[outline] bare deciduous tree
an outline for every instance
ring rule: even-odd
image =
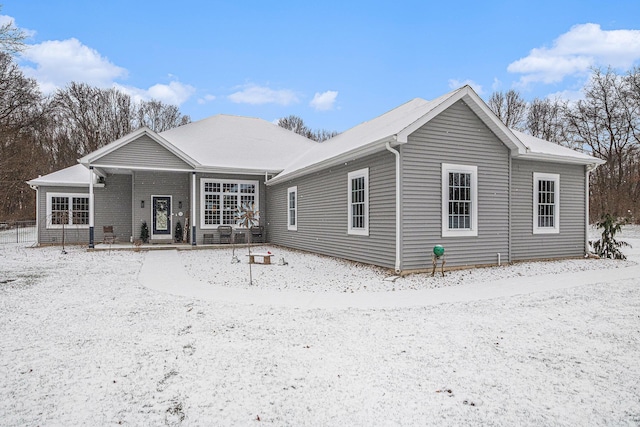
[[[306,126],[302,118],[294,115],[289,115],[289,116],[279,119],[277,124],[279,126],[292,131],[307,138],[319,142],[323,142],[339,134],[335,131],[328,131],[324,129],[315,130],[315,131]]]
[[[592,213],[596,219],[605,213],[610,213],[615,216],[627,216],[629,212],[638,212],[638,189],[634,182],[638,179],[631,174],[638,159],[638,140],[634,137],[639,113],[634,109],[628,82],[609,68],[604,72],[596,68],[584,90],[585,98],[566,108],[565,113],[569,134],[577,146],[586,146],[595,156],[607,160],[606,164],[599,167],[592,175]]]
[[[22,30],[17,28],[12,21],[4,24],[0,25],[0,53],[14,54],[23,50],[25,46],[24,41],[28,35]],[[0,12],[2,8],[0,4]]]
[[[505,93],[499,91],[493,93],[489,99],[488,104],[490,108],[507,127],[519,130],[523,130],[523,123],[526,112],[527,104],[518,92],[514,90],[510,90]]]
[[[151,100],[149,101],[142,101],[137,107],[135,119],[136,119],[136,127],[140,127],[145,126],[156,132],[162,132],[191,122],[190,116],[182,115],[177,106],[165,104],[157,100]]]
[[[558,98],[552,99],[542,99],[536,98],[529,104],[526,115],[525,131],[533,136],[559,144],[566,144],[565,123],[563,116],[564,102]]]

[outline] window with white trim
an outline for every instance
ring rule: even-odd
[[[295,186],[288,188],[288,194],[287,217],[287,226],[288,230],[297,231],[297,186]]]
[[[478,231],[477,220],[477,166],[449,164],[442,163],[442,237],[467,236],[477,236]]]
[[[217,228],[220,225],[227,225],[236,226],[236,214],[243,204],[253,203],[257,211],[259,204],[259,181],[245,181],[206,179],[204,177],[201,181],[201,210],[201,227],[205,229]]]
[[[534,210],[533,215],[533,234],[559,233],[559,174],[537,173],[533,172],[533,206]]]
[[[348,175],[348,234],[361,235],[369,236],[369,196],[368,191],[369,169],[365,168],[357,171],[351,172]]]
[[[46,228],[62,228],[63,226],[70,226],[78,228],[89,228],[89,195],[69,193],[47,193],[47,215]]]

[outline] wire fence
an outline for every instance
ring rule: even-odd
[[[37,239],[36,220],[8,221],[0,221],[0,244],[17,243],[35,243]]]

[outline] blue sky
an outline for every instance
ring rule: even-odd
[[[342,131],[370,119],[416,97],[432,99],[468,82],[486,100],[494,90],[518,89],[527,100],[557,94],[574,99],[585,82],[591,66],[613,66],[622,72],[640,63],[640,1],[636,0],[538,0],[430,2],[426,1],[360,2],[338,1],[181,1],[1,0],[0,23],[10,20],[29,33],[28,48],[18,60],[27,75],[36,78],[45,94],[76,80],[103,87],[117,86],[138,99],[154,98],[177,105],[195,121],[219,113],[258,117],[271,121],[290,114],[299,115],[310,127]]]

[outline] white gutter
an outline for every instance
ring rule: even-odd
[[[400,153],[396,150],[392,148],[388,140],[385,145],[387,150],[394,154],[395,158],[395,169],[396,177],[395,175],[396,185],[396,232],[395,230],[396,240],[395,244],[396,248],[395,261],[395,271],[399,273],[401,266],[401,196],[400,192],[401,188],[400,181]]]

